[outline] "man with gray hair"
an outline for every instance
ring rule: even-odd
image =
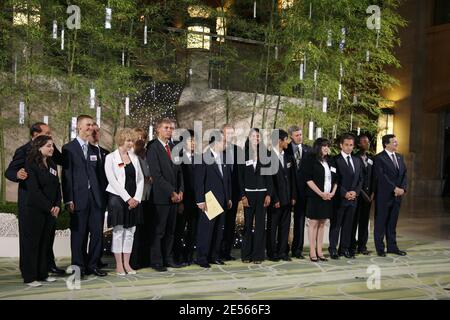
[[[305,259],[302,254],[304,242],[305,211],[306,209],[306,183],[302,169],[303,160],[308,157],[312,150],[308,145],[303,144],[303,139],[302,130],[298,125],[293,125],[288,130],[290,138],[290,142],[286,153],[292,156],[295,160],[295,178],[297,194],[297,201],[294,207],[294,227],[293,234],[294,232],[293,241],[291,247],[292,256],[301,259]]]

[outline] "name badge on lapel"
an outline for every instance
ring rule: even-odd
[[[253,165],[254,161],[253,160],[249,160],[247,161],[246,162],[246,166],[250,166]]]
[[[95,155],[90,155],[90,161],[97,161],[97,156]]]
[[[332,166],[330,166],[330,171],[334,173],[336,173],[336,168]]]
[[[51,174],[54,174],[52,175],[57,176],[57,174],[58,174],[56,170],[52,168],[49,169],[49,170]]]
[[[368,159],[367,162],[368,164],[373,165],[373,160],[372,159]]]
[[[288,163],[287,164],[287,168],[290,168],[292,165],[292,163],[290,162]]]

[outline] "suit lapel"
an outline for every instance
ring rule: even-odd
[[[84,156],[84,154],[81,146],[77,139],[75,139],[71,142],[73,142],[75,150],[84,162],[87,162],[87,160]],[[88,158],[89,156],[89,147],[88,149]]]

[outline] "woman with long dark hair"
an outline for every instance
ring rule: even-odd
[[[245,144],[245,164],[239,164],[239,174],[241,197],[244,208],[244,233],[241,254],[241,258],[244,263],[251,263],[260,264],[265,258],[265,240],[266,230],[265,221],[267,208],[271,202],[272,182],[271,174],[266,175],[262,174],[262,168],[269,166],[261,163],[260,155],[260,134],[258,128],[251,129],[247,140]]]
[[[305,160],[304,167],[305,180],[307,183],[307,203],[306,216],[309,220],[308,231],[310,246],[310,259],[312,262],[327,261],[322,252],[324,230],[326,221],[331,218],[333,211],[333,198],[336,192],[337,186],[337,178],[336,167],[333,160],[329,157],[330,151],[330,144],[329,140],[322,138],[318,138],[314,143],[313,150],[313,154]]]
[[[28,174],[28,178],[25,181],[28,192],[26,202],[27,210],[24,219],[24,230],[23,265],[22,276],[26,284],[33,287],[37,287],[42,285],[40,281],[52,282],[57,280],[48,276],[48,253],[52,234],[56,220],[60,212],[61,204],[61,193],[57,167],[51,159],[54,151],[54,147],[52,137],[43,135],[37,137],[32,141],[25,168]]]

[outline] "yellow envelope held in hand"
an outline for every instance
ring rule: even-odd
[[[219,215],[224,212],[224,210],[221,206],[212,192],[213,191],[209,191],[209,192],[205,194],[205,200],[208,212],[205,211],[206,214],[209,220],[213,219]]]

